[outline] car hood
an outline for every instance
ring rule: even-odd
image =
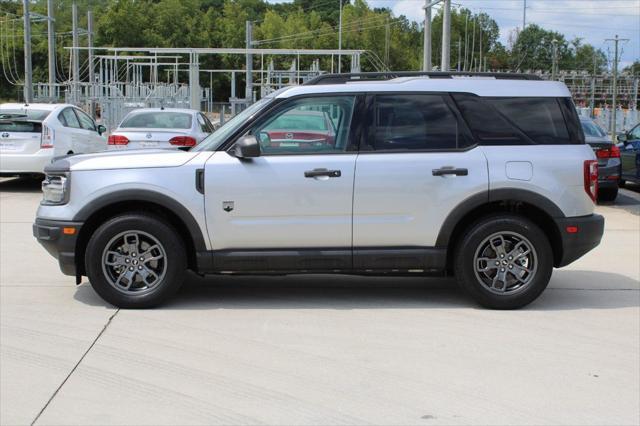
[[[57,172],[81,170],[129,169],[134,168],[152,168],[175,167],[181,166],[195,157],[198,153],[172,149],[161,150],[140,149],[142,150],[111,151],[89,154],[77,154],[54,158],[51,164],[45,168],[45,172]]]

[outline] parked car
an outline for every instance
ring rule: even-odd
[[[38,175],[44,173],[44,168],[55,157],[68,154],[83,153],[95,153],[106,149],[106,138],[102,136],[106,128],[96,124],[92,118],[74,105],[64,104],[0,104],[0,176]]]
[[[328,112],[324,111],[318,111],[302,110],[283,115],[276,118],[265,126],[259,136],[260,142],[262,146],[270,148],[279,148],[283,149],[287,147],[299,150],[310,149],[308,150],[316,151],[324,147],[328,150],[333,150],[335,145],[335,129]]]
[[[618,186],[621,170],[620,148],[614,144],[604,129],[599,126],[590,118],[581,116],[580,121],[585,137],[586,143],[592,147],[598,160],[598,201],[614,201],[618,194]]]
[[[134,308],[155,306],[169,299],[180,287],[188,267],[199,274],[256,274],[329,273],[385,275],[454,275],[462,288],[483,306],[501,309],[519,308],[535,300],[548,285],[553,268],[568,265],[598,245],[604,230],[604,217],[593,213],[597,196],[598,164],[593,150],[586,143],[569,91],[563,83],[500,73],[456,79],[454,73],[396,75],[376,73],[372,76],[324,75],[305,85],[281,89],[254,103],[190,151],[150,150],[146,154],[117,152],[67,157],[49,165],[34,229],[35,238],[57,259],[63,272],[80,280],[85,274],[98,295],[116,306]],[[306,111],[326,111],[334,130],[335,143],[310,146],[303,140],[279,146],[261,145],[257,138],[273,123]]]
[[[628,132],[618,135],[618,139],[621,152],[622,171],[621,172],[620,184],[623,185],[628,181],[640,184],[640,124],[638,124]]]
[[[214,127],[206,116],[199,111],[187,109],[167,108],[144,108],[135,110],[127,114],[118,127],[109,137],[108,141],[109,149],[179,148],[183,149],[193,147],[214,131]]]

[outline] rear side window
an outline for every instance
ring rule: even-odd
[[[456,149],[460,147],[460,132],[458,120],[447,104],[442,95],[434,94],[426,94],[422,95],[376,95],[374,150],[439,150]]]
[[[66,108],[60,113],[58,117],[59,119],[65,127],[76,128],[80,128],[80,124],[77,117],[72,108]]]
[[[491,104],[505,117],[537,144],[567,144],[571,143],[563,115],[557,100],[554,98],[531,98],[516,97],[512,98],[486,98],[486,101]]]
[[[577,115],[569,99],[561,99],[546,97],[486,97],[482,98],[474,95],[457,93],[452,95],[479,143],[483,145],[551,144],[560,144],[583,143],[584,137],[580,128]]]

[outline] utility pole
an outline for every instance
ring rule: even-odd
[[[552,46],[552,75],[551,79],[556,81],[557,73],[557,48],[558,40],[556,39],[551,40]]]
[[[460,72],[461,70],[461,38],[459,35],[458,46],[457,65],[457,71]]]
[[[477,71],[481,72],[482,70],[483,57],[482,56],[482,43],[483,39],[482,34],[482,26],[483,20],[481,19],[478,24],[479,24],[479,66],[477,70]],[[479,18],[482,18],[482,15],[480,14]]]
[[[523,0],[523,15],[522,26],[522,30],[524,30],[526,26],[526,17],[527,1],[525,0]]]
[[[54,15],[53,0],[47,0],[47,9],[48,17],[47,21],[48,25],[47,31],[48,35],[48,72],[49,94],[49,98],[54,101],[55,97],[55,84],[56,78],[55,71],[56,59],[55,38]]]
[[[390,56],[390,26],[388,17],[387,16],[387,21],[385,27],[385,64],[387,68],[388,70],[389,68]]]
[[[594,114],[595,108],[595,86],[596,80],[597,64],[597,60],[596,51],[594,51],[593,60],[593,72],[591,82],[591,89],[590,110],[591,110],[590,115],[592,119],[595,115]]]
[[[25,70],[24,87],[24,99],[26,104],[31,103],[33,99],[32,74],[31,51],[31,32],[30,23],[29,0],[23,0],[24,28],[24,66]]]
[[[451,6],[451,0],[444,0],[443,9],[443,25],[442,46],[442,50],[441,65],[442,71],[449,71],[450,65],[450,48],[451,26],[450,18]]]
[[[94,67],[93,36],[93,14],[91,10],[88,10],[87,15],[87,23],[88,61],[88,77],[90,84],[90,89],[92,93],[95,83]],[[94,97],[94,93],[89,94]]]
[[[79,84],[79,43],[78,20],[78,13],[77,2],[74,0],[72,4],[72,45],[73,43],[72,56],[72,101],[76,103],[79,98],[78,90]]]
[[[465,39],[464,56],[463,71],[467,71],[467,62],[468,42],[468,21],[469,15],[468,11],[466,11],[465,16]]]
[[[342,0],[339,0],[340,4],[339,9],[339,19],[338,50],[338,73],[341,73],[341,60],[342,38]]]
[[[617,143],[617,131],[616,112],[617,104],[616,106],[617,96],[617,78],[619,55],[619,41],[629,41],[629,39],[620,39],[616,34],[614,39],[605,39],[605,41],[614,41],[614,49],[613,72],[613,82],[612,105],[611,124],[610,126],[613,143]]]
[[[423,71],[432,71],[432,52],[431,17],[431,7],[432,5],[430,0],[425,0],[425,6],[423,7],[425,12],[424,27],[423,62]]]
[[[249,103],[253,103],[253,90],[252,71],[253,67],[252,56],[247,50],[246,59],[246,82],[245,97]],[[246,22],[246,48],[249,49],[252,47],[252,22],[248,20]]]

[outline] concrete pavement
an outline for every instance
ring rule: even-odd
[[[40,195],[37,182],[0,180],[0,424],[418,424],[589,424],[638,425],[640,419],[640,194],[624,190],[616,204],[597,207],[607,220],[603,244],[569,267],[554,271],[550,286],[541,298],[523,310],[503,312],[480,309],[463,297],[450,280],[437,279],[304,276],[252,278],[224,277],[203,280],[192,275],[174,302],[158,310],[118,310],[102,301],[86,282],[79,286],[59,272],[56,262],[31,238],[31,224]]]

